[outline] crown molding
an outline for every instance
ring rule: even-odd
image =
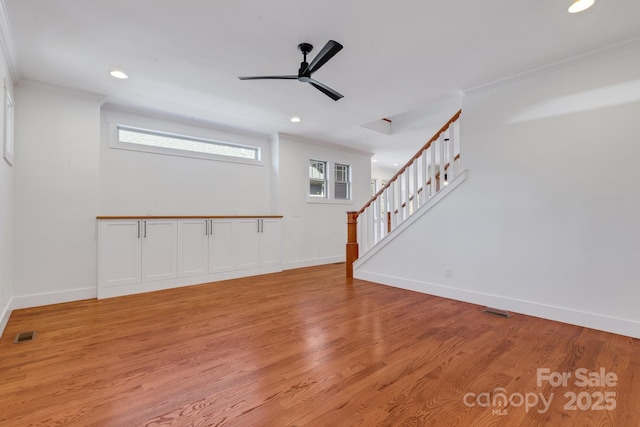
[[[53,93],[65,96],[83,99],[91,101],[98,102],[102,105],[106,101],[106,96],[98,93],[65,87],[28,79],[22,79],[17,82],[16,87],[30,89],[38,91]]]
[[[472,94],[510,84],[522,80],[528,79],[560,69],[569,67],[615,53],[640,46],[640,35],[619,41],[616,43],[594,49],[555,61],[536,67],[508,74],[471,85],[461,90],[466,95]]]

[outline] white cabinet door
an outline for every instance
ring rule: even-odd
[[[241,269],[251,268],[255,268],[259,266],[260,260],[259,229],[259,220],[257,219],[248,218],[237,220],[237,238],[234,240],[237,245],[238,262],[237,267]]]
[[[160,218],[149,217],[130,219],[100,219],[98,225],[98,296],[101,298],[189,284],[190,279],[197,284],[205,279],[213,281],[228,277],[242,277],[253,274],[277,271],[281,263],[281,222],[279,218]]]
[[[209,248],[208,252],[209,258],[209,273],[214,273],[228,271],[235,269],[237,263],[235,238],[235,221],[231,219],[213,219],[209,221]]]
[[[178,276],[181,277],[201,275],[206,275],[209,271],[209,219],[178,219]]]
[[[281,242],[281,220],[268,218],[262,220],[260,237],[260,262],[261,266],[269,266],[278,265],[282,263]]]
[[[177,219],[152,219],[150,220],[142,220],[142,275],[141,279],[143,282],[174,278],[177,276]]]
[[[99,224],[98,286],[103,287],[140,283],[141,275],[141,223],[137,220],[102,220]]]

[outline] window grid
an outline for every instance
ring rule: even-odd
[[[342,164],[335,164],[334,169],[334,195],[335,199],[340,200],[350,200],[350,185],[349,166]]]
[[[327,185],[326,178],[326,162],[317,160],[309,160],[309,196],[315,198],[327,198],[326,189]]]

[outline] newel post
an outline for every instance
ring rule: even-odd
[[[347,226],[348,224],[347,233],[346,256],[346,274],[348,278],[353,278],[353,262],[358,259],[359,254],[358,253],[357,230],[357,222],[358,212],[352,212],[347,212]]]

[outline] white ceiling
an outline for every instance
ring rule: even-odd
[[[369,151],[384,165],[405,162],[431,135],[459,106],[462,90],[620,44],[640,42],[640,0],[598,0],[593,8],[575,16],[566,12],[571,0],[462,0],[458,1],[302,0],[243,0],[225,1],[203,0],[3,0],[12,40],[14,78],[34,80],[106,95],[107,102],[168,112],[268,134],[281,132]],[[307,84],[291,80],[240,81],[235,77],[247,75],[296,74],[302,57],[296,46],[303,41],[315,45],[309,60],[332,38],[345,47],[313,76],[344,95],[337,103]],[[386,135],[361,126],[389,116],[403,125],[394,135]],[[107,72],[118,67],[129,73],[129,80],[115,80]],[[293,114],[303,118],[297,125],[288,121]]]

